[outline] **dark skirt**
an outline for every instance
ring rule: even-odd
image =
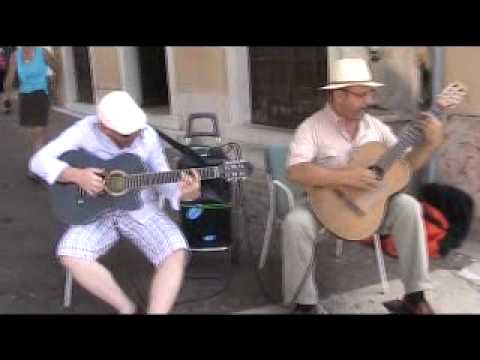
[[[38,90],[31,93],[19,93],[19,111],[20,125],[28,127],[39,126],[46,126],[48,122],[49,112],[50,105],[48,95],[42,90]]]
[[[4,92],[4,81],[6,76],[6,72],[2,70],[0,70],[0,93]]]

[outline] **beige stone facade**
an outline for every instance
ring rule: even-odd
[[[221,133],[225,141],[238,141],[245,149],[245,155],[259,168],[263,167],[263,148],[264,144],[288,143],[293,131],[251,124],[251,108],[248,47],[166,47],[165,54],[169,95],[169,105],[163,109],[146,109],[151,123],[180,138],[184,132],[186,118],[192,112],[215,112],[219,119]],[[438,172],[438,179],[461,187],[478,197],[480,193],[480,184],[474,174],[480,173],[480,155],[477,139],[472,137],[480,132],[479,124],[480,114],[480,76],[476,66],[480,59],[480,47],[445,47],[443,51],[443,85],[456,80],[462,81],[469,88],[469,94],[465,102],[453,112],[460,114],[448,124],[449,139],[441,151]],[[385,110],[379,113],[386,122],[397,121],[401,124],[413,118],[416,110],[416,101],[420,90],[418,65],[421,61],[431,68],[432,62],[427,47],[382,47],[380,61],[371,64],[375,79],[387,85],[379,92],[380,104]],[[90,47],[90,56],[92,83],[96,100],[106,92],[116,89],[125,89],[140,99],[137,51],[135,47]],[[73,72],[71,48],[54,48],[56,55],[63,60],[64,70],[57,92],[58,100],[65,108],[81,112],[94,112],[93,105],[77,104],[75,96],[75,76]],[[337,58],[351,56],[361,56],[369,60],[368,47],[328,47],[329,62]],[[479,117],[461,117],[462,114],[478,114]],[[466,171],[467,176],[459,177],[457,171]]]

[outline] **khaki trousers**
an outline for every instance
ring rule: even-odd
[[[424,227],[422,217],[422,210],[418,201],[410,195],[401,193],[394,196],[389,203],[387,211],[379,232],[383,234],[392,234],[394,239],[400,262],[401,277],[406,293],[430,289],[431,285],[428,270],[428,257]],[[298,206],[288,214],[282,224],[283,270],[283,297],[285,306],[290,304],[300,284],[311,261],[315,242],[319,234],[320,225],[309,208],[303,204]],[[303,304],[314,304],[318,302],[317,288],[311,270],[295,302]],[[325,240],[319,237],[319,241]]]

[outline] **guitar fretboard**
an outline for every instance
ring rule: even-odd
[[[128,175],[126,178],[126,187],[129,189],[136,189],[153,185],[168,183],[174,183],[180,181],[182,173],[188,173],[188,169],[180,169],[165,172],[155,173],[136,174]],[[211,167],[197,168],[194,169],[199,173],[201,180],[205,180],[218,178],[220,175],[218,166],[209,166]]]
[[[385,171],[388,171],[395,161],[403,156],[403,155],[408,148],[415,146],[423,142],[424,138],[424,134],[420,127],[418,122],[414,121],[403,129],[398,137],[398,141],[395,146],[394,146],[387,151],[385,153],[377,162],[375,166],[377,166]],[[443,109],[435,103],[429,111],[438,116],[443,115]]]

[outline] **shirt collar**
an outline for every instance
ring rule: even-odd
[[[328,102],[325,107],[325,111],[332,124],[337,127],[342,134],[345,130],[344,123],[345,125],[345,119],[338,115],[334,110]],[[362,137],[366,130],[368,130],[370,126],[367,118],[368,114],[365,113],[361,120],[360,119],[358,131],[355,139],[351,140],[358,140]]]
[[[345,119],[338,115],[333,109],[329,103],[327,103],[325,107],[325,111],[330,120],[337,126],[340,128],[343,128],[343,124],[345,123]],[[367,116],[369,116],[366,112],[360,121],[359,126],[359,130],[364,129],[368,129],[369,125],[368,121],[367,120]]]

